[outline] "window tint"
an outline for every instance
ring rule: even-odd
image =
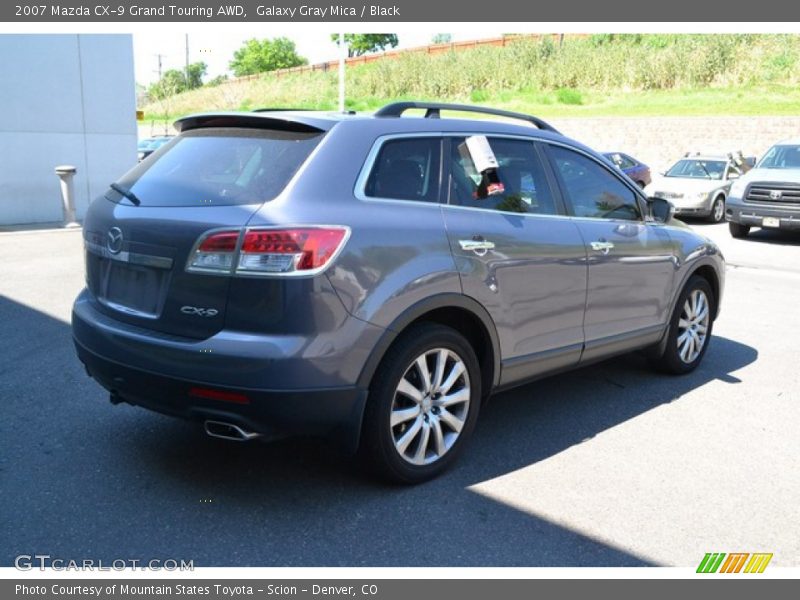
[[[626,169],[631,168],[636,166],[636,163],[629,157],[625,155],[620,154],[620,169]]]
[[[641,219],[635,193],[608,170],[595,161],[579,153],[557,146],[551,146],[550,151],[564,186],[566,194],[576,216],[602,218],[636,220]]]
[[[121,187],[127,188],[135,194],[144,206],[211,206],[259,203],[270,200],[277,196],[323,137],[323,132],[278,131],[255,129],[226,128],[222,129],[200,129],[182,134],[169,149],[155,160],[149,158],[127,173],[119,182]],[[106,195],[115,202],[122,198],[117,192],[111,191]]]
[[[619,153],[606,153],[605,155],[614,165],[621,169],[628,169],[637,165],[631,158],[626,155]]]
[[[449,158],[451,175],[449,192],[450,204],[509,212],[541,214],[558,214],[541,162],[532,142],[527,141],[501,138],[489,138],[489,143],[498,162],[497,177],[502,184],[502,191],[491,195],[487,194],[484,178],[477,170],[467,151],[464,138],[453,138]]]
[[[387,141],[381,148],[366,184],[365,194],[370,197],[431,202],[438,202],[438,196],[440,173],[440,158],[441,138],[406,138]]]

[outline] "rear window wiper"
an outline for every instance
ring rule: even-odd
[[[109,187],[120,194],[124,197],[131,201],[134,205],[138,206],[142,203],[135,194],[129,190],[122,187],[115,183],[111,183]]]

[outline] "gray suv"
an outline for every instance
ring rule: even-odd
[[[563,136],[537,117],[478,107],[407,102],[388,105],[372,115],[274,111],[193,115],[177,121],[178,136],[122,177],[90,205],[84,224],[87,287],[73,305],[73,333],[78,357],[115,403],[123,402],[202,422],[209,435],[238,441],[299,433],[327,437],[356,452],[390,479],[411,483],[433,478],[455,460],[475,427],[481,406],[497,391],[633,350],[645,350],[657,369],[686,374],[700,363],[708,347],[723,288],[724,261],[716,245],[672,219],[668,201],[646,198],[636,185],[595,152]],[[442,118],[442,110],[490,114],[518,121]]]

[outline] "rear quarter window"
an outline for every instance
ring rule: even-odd
[[[437,202],[439,196],[441,137],[412,137],[389,140],[382,145],[373,165],[365,186],[364,193],[368,197],[427,202]]]
[[[129,190],[140,200],[143,206],[214,206],[262,203],[278,196],[322,138],[325,133],[238,128],[193,130],[181,135],[166,147],[127,173],[119,182],[120,186]],[[112,190],[105,196],[112,201],[120,201],[121,195]]]

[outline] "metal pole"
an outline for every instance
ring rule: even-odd
[[[76,215],[74,197],[74,188],[73,179],[77,170],[76,167],[69,165],[62,165],[55,168],[55,174],[59,177],[61,190],[64,227],[70,228],[79,226],[76,220]]]
[[[339,111],[343,113],[345,110],[345,64],[346,48],[344,40],[344,33],[339,33],[339,48],[340,52],[339,59]]]

